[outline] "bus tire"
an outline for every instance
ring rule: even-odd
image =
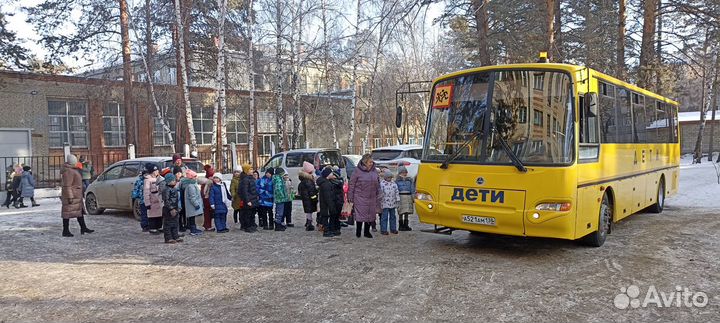
[[[656,203],[649,208],[650,212],[655,213],[660,213],[662,212],[664,208],[665,196],[665,188],[664,177],[661,177],[658,186],[656,196]]]
[[[589,246],[595,247],[599,247],[603,245],[610,231],[612,223],[613,215],[613,206],[607,192],[603,197],[601,202],[598,220],[598,228],[595,232],[591,233],[583,238],[585,244]]]

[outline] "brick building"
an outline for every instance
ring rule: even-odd
[[[0,71],[0,134],[0,160],[6,166],[19,161],[33,165],[36,172],[57,173],[62,162],[63,147],[67,142],[73,154],[88,155],[99,170],[115,161],[127,158],[125,126],[129,121],[135,124],[137,142],[136,151],[137,156],[170,156],[174,150],[181,152],[189,139],[188,125],[183,119],[185,112],[179,103],[179,89],[172,85],[157,85],[155,91],[160,109],[154,108],[145,83],[134,83],[133,95],[135,120],[126,120],[123,105],[123,83],[118,81],[69,76],[48,75],[8,71]],[[322,108],[332,104],[339,107],[348,105],[350,101],[340,97],[300,96],[301,110],[307,112],[297,130],[293,128],[292,115],[288,115],[286,125],[289,134],[297,131],[303,148],[305,141],[314,146],[330,146],[325,140],[330,126],[324,122],[314,122],[311,117],[322,116]],[[227,90],[227,142],[236,144],[239,162],[248,162],[248,123],[249,95],[247,91]],[[190,91],[193,110],[193,130],[196,136],[200,158],[209,161],[210,143],[212,139],[213,108],[215,101],[215,89],[192,87]],[[257,122],[257,144],[258,162],[269,156],[272,144],[278,145],[276,128],[275,97],[272,92],[256,92]],[[161,125],[164,121],[170,126],[174,146]],[[292,106],[291,96],[285,96],[284,107]],[[17,156],[27,158],[21,161]]]

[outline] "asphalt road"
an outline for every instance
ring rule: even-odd
[[[76,221],[70,222],[76,237],[62,238],[58,199],[45,199],[38,208],[0,210],[0,322],[67,321],[206,321],[283,322],[499,321],[506,322],[704,321],[720,321],[720,212],[715,208],[674,207],[670,199],[664,214],[637,214],[617,224],[603,248],[589,248],[570,241],[474,235],[459,231],[450,236],[414,232],[357,239],[351,230],[344,230],[341,237],[325,238],[297,227],[284,232],[260,232],[252,235],[235,229],[226,234],[207,233],[200,237],[186,237],[185,244],[165,245],[162,237],[140,232],[138,223],[122,212],[88,217],[87,222],[97,233],[80,236]],[[689,291],[690,302],[674,302],[677,289]],[[300,204],[296,200],[294,222],[301,223]],[[654,295],[671,302],[660,308]],[[412,220],[414,229],[429,228]]]

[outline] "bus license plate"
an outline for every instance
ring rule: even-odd
[[[492,226],[496,226],[496,219],[492,217],[473,216],[467,215],[463,215],[463,217],[462,221],[466,223],[475,224],[485,225]]]

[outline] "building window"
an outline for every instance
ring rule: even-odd
[[[234,110],[228,109],[226,133],[227,141],[229,143],[244,144],[248,144],[248,133],[246,117],[241,110]]]
[[[166,117],[164,119],[160,119],[156,117],[153,118],[154,122],[153,141],[154,146],[167,146],[171,145],[171,142],[167,135],[167,131],[165,129],[163,125],[163,120],[169,125],[171,137],[175,138],[176,121],[174,118]]]
[[[534,78],[534,87],[533,85],[534,90],[540,90],[540,91],[544,90],[544,74],[540,75],[536,75]]]
[[[373,141],[373,147],[376,148],[382,147],[381,140],[381,138],[374,138]]]
[[[538,110],[534,110],[533,116],[534,114],[533,124],[536,126],[542,126],[543,124],[543,114],[542,112]]]
[[[125,146],[125,117],[124,110],[120,104],[112,102],[106,105],[103,111],[103,128],[104,146],[109,147],[120,147]]]
[[[48,100],[48,118],[49,144],[50,148],[62,148],[66,143],[72,147],[88,147],[88,138],[87,134],[88,130],[87,121],[87,102],[74,101]]]
[[[205,108],[197,109],[193,109],[192,113],[193,115],[193,120],[194,130],[198,146],[199,145],[209,145],[212,143],[213,127],[213,108]]]

